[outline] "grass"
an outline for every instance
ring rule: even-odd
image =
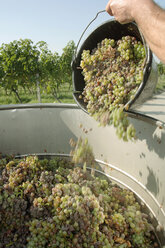
[[[58,94],[58,100],[53,97],[52,94],[48,94],[44,92],[41,92],[41,103],[60,103],[58,102],[65,103],[75,103],[75,102],[72,95],[72,87],[69,88],[68,84],[64,84],[60,89],[59,93]],[[39,103],[36,92],[33,88],[30,93],[30,91],[26,91],[26,93],[23,89],[19,89],[19,95],[21,99],[22,104],[26,104]],[[14,93],[8,92],[6,93],[3,88],[0,88],[0,105],[19,104],[20,104],[19,100],[17,98]]]

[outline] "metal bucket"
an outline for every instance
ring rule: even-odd
[[[75,55],[73,59],[72,66],[73,93],[74,98],[77,104],[86,112],[88,112],[86,108],[87,104],[83,101],[84,100],[79,98],[85,86],[84,78],[80,69],[81,53],[82,55],[83,50],[88,50],[92,51],[93,49],[97,47],[97,44],[106,38],[110,38],[116,40],[120,39],[124,36],[130,35],[136,37],[137,40],[141,41],[144,45],[146,53],[146,61],[143,74],[143,79],[135,95],[134,99],[130,100],[125,106],[125,109],[133,109],[137,106],[141,105],[143,103],[152,96],[158,79],[157,70],[156,64],[154,60],[153,55],[142,34],[139,30],[137,26],[134,22],[127,24],[121,24],[113,19],[110,20],[105,22],[96,28],[87,38],[83,43],[78,51],[78,47],[76,50]]]
[[[89,143],[92,147],[96,160],[99,165],[98,172],[103,173],[112,180],[116,182],[120,185],[128,188],[133,191],[140,200],[147,208],[151,215],[152,221],[158,236],[161,248],[165,245],[165,182],[164,178],[165,172],[165,127],[160,127],[155,119],[145,116],[132,113],[130,121],[136,127],[137,133],[137,141],[134,143],[128,141],[127,145],[116,137],[113,126],[102,127],[98,127],[98,123],[91,117],[83,111],[77,105],[55,104],[34,104],[32,105],[2,106],[0,109],[0,117],[1,121],[0,128],[0,152],[3,154],[10,154],[21,155],[36,154],[42,156],[69,156],[70,150],[69,140],[72,139],[76,140],[80,137],[84,138],[88,138]]]

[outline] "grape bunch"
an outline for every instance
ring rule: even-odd
[[[159,246],[153,231],[153,226],[149,223],[147,215],[142,212],[141,206],[136,199],[134,194],[128,189],[124,189],[113,183],[106,177],[93,175],[88,168],[84,170],[77,162],[87,163],[88,166],[93,165],[93,154],[87,141],[80,140],[77,146],[75,143],[73,154],[77,163],[73,163],[72,161],[57,157],[53,159],[40,159],[36,156],[30,156],[19,159],[7,157],[0,160],[0,248],[130,248],[158,248]],[[81,150],[87,151],[85,156],[81,159],[82,155]],[[82,144],[82,150],[80,149]]]
[[[125,36],[118,40],[110,39],[106,38],[99,43],[98,43],[97,47],[90,52],[89,50],[83,50],[81,57],[80,66],[83,76],[84,76],[85,86],[81,95],[80,96],[87,105],[87,110],[91,116],[95,118],[102,125],[112,125],[116,128],[116,132],[119,138],[125,141],[136,139],[136,132],[134,126],[130,124],[127,118],[127,114],[125,110],[125,106],[130,100],[134,98],[136,92],[143,79],[143,72],[145,64],[145,58],[146,58],[144,45],[134,37],[130,36]]]

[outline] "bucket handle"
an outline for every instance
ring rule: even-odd
[[[80,37],[76,47],[75,50],[74,55],[73,53],[73,58],[71,64],[72,69],[74,69],[75,61],[77,53],[78,47],[84,34],[89,27],[96,19],[100,13],[102,13],[106,12],[106,10],[102,10],[98,12],[97,13],[95,17],[94,17],[86,27]],[[142,39],[144,45],[146,43],[143,36],[136,23],[137,22],[133,22],[137,27]],[[146,64],[149,64],[151,58],[148,59],[150,60],[146,61]],[[145,47],[145,52],[146,50],[146,45]],[[149,70],[150,72],[150,67]],[[149,56],[151,57],[151,55]]]
[[[73,57],[72,63],[72,67],[73,69],[73,65],[77,54],[78,47],[84,34],[88,28],[96,19],[100,13],[106,12],[106,10],[103,10],[99,11],[96,15],[90,22],[84,30],[81,36],[80,37],[76,47],[75,50]]]

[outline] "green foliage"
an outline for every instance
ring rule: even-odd
[[[165,64],[162,64],[161,61],[158,65],[157,63],[158,73],[158,82],[156,86],[155,91],[154,93],[157,94],[162,93],[165,89]]]
[[[71,84],[72,80],[72,76],[71,67],[70,69],[71,65],[71,64],[75,49],[75,45],[73,41],[69,41],[71,42],[68,42],[67,46],[63,49],[63,52],[61,58],[61,63],[64,70],[62,71],[64,71],[63,76],[64,80],[70,84]]]
[[[63,54],[60,56],[57,52],[53,53],[49,50],[46,42],[42,41],[35,44],[29,39],[19,39],[21,40],[16,40],[7,44],[3,44],[0,48],[0,86],[6,91],[14,92],[19,102],[23,102],[18,91],[22,87],[24,90],[36,87],[36,82],[39,81],[41,90],[52,95],[57,99],[59,98],[59,91],[61,84],[67,82],[71,86],[71,63],[74,50],[75,46],[73,41],[70,41],[67,45],[63,50]]]
[[[165,73],[165,64],[162,64],[161,61],[158,65],[158,71],[159,75],[164,75]]]
[[[45,56],[41,56],[41,58],[43,62],[43,66],[47,71],[49,76],[46,83],[47,87],[47,92],[49,93],[51,92],[55,98],[59,100],[60,86],[61,84],[68,83],[70,89],[72,82],[72,76],[71,63],[73,55],[75,49],[75,45],[73,41],[70,41],[63,50],[63,52],[61,56],[58,55],[58,53],[50,54],[50,53]]]
[[[165,74],[161,74],[163,75],[159,75],[158,80],[158,82],[155,89],[154,93],[157,94],[162,93],[165,89]]]
[[[19,85],[20,86],[27,87],[31,86],[34,81],[34,79],[39,71],[39,51],[38,51],[36,46],[34,46],[32,41],[28,39],[23,40],[21,39],[18,41],[14,40],[16,41],[11,42],[8,44],[3,44],[0,48],[0,65],[1,87],[2,85],[5,89],[9,89],[12,91],[17,91]]]

